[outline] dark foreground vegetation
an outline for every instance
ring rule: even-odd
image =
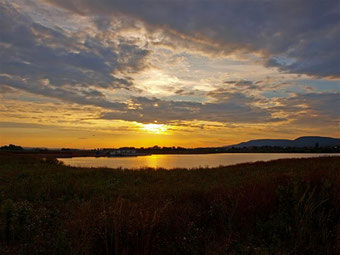
[[[146,169],[138,171],[125,170],[77,168],[65,166],[55,160],[13,156],[0,156],[0,254],[340,254],[340,157],[280,160],[208,169],[187,170],[179,169],[170,171]]]

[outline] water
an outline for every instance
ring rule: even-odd
[[[85,167],[102,167],[117,168],[119,167],[133,169],[145,167],[162,168],[170,169],[173,168],[187,168],[210,167],[216,167],[222,165],[226,166],[241,163],[260,161],[265,161],[283,158],[301,158],[325,156],[339,156],[340,154],[311,154],[287,153],[283,154],[275,153],[220,153],[222,154],[217,154],[173,155],[154,155],[134,157],[110,157],[112,158],[102,157],[98,158],[94,157],[61,158],[57,160],[64,162],[67,165]]]

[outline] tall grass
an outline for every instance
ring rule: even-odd
[[[167,170],[142,169],[137,171],[117,169],[79,168],[65,166],[55,160],[45,160],[36,158],[0,157],[0,254],[340,254],[340,157],[279,160],[208,169],[189,170],[185,169]]]

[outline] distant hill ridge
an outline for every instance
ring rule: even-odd
[[[294,140],[284,139],[263,139],[251,140],[247,142],[243,142],[238,144],[226,146],[224,147],[228,148],[233,147],[237,148],[250,147],[258,146],[256,147],[267,146],[292,147],[313,147],[317,146],[321,147],[336,146],[340,146],[340,139],[338,138],[325,137],[313,136],[304,136],[298,138]]]

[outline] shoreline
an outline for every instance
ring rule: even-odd
[[[165,153],[167,152],[133,155],[112,156],[104,155],[97,155],[92,152],[83,151],[79,152],[71,152],[50,151],[42,152],[20,151],[0,151],[0,155],[3,156],[19,155],[35,157],[42,158],[66,158],[87,157],[91,157],[102,158],[100,157],[109,158],[132,157],[138,157],[154,155],[198,155],[221,154],[336,154],[340,155],[340,152],[316,152],[302,151],[298,152],[294,151],[278,152],[255,152],[257,151],[251,152],[196,152],[174,153]]]

